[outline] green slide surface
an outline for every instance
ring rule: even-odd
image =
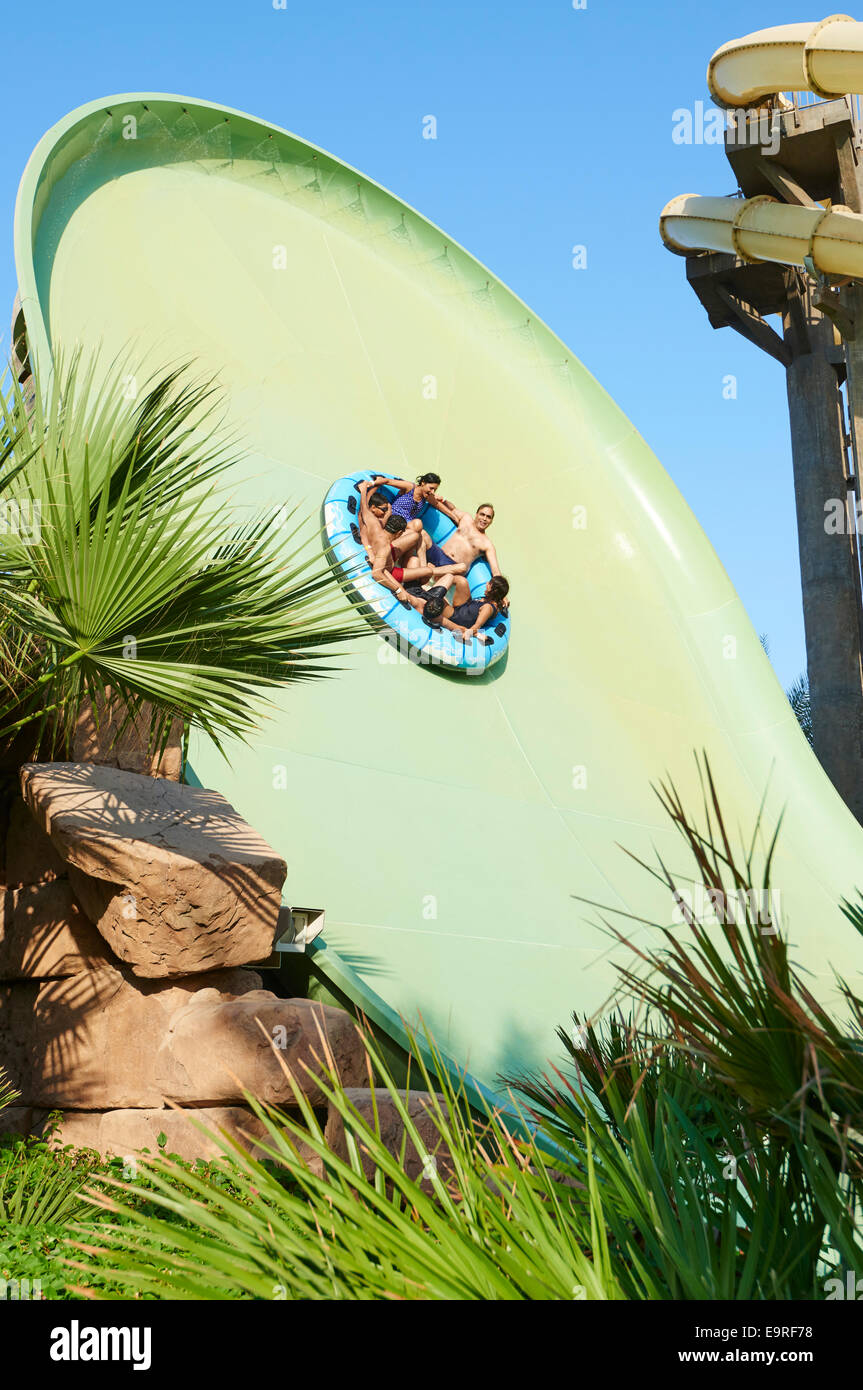
[[[232,425],[247,443],[248,464],[236,505],[299,503],[317,525],[323,498],[334,479],[360,469],[443,475],[442,493],[467,510],[489,500],[497,509],[491,535],[512,588],[512,634],[507,658],[479,678],[442,674],[401,659],[373,633],[353,645],[337,678],[285,691],[252,750],[237,747],[229,767],[203,739],[192,746],[199,781],[222,791],[288,860],[287,902],[327,911],[322,968],[378,1019],[423,1018],[455,1060],[492,1088],[501,1070],[542,1065],[560,1052],[555,1026],[602,1005],[615,981],[615,945],[585,900],[671,924],[671,896],[624,852],[691,870],[651,786],[668,774],[693,810],[702,804],[693,749],[709,755],[729,822],[749,836],[768,780],[767,825],[787,806],[773,877],[793,951],[822,997],[832,990],[832,969],[859,981],[863,950],[837,903],[863,882],[863,836],[810,752],[732,584],[697,521],[643,439],[568,348],[503,283],[433,224],[362,174],[285,131],[226,108],[179,96],[126,94],[79,107],[43,137],[23,176],[16,216],[16,262],[32,354],[43,369],[58,345],[102,341],[109,356],[133,343],[142,363],[193,356],[226,387]],[[649,926],[617,918],[639,945],[656,937]]]

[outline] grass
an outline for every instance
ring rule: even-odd
[[[572,1207],[583,1199],[547,1161],[538,1143],[518,1140],[502,1115],[490,1113],[477,1122],[457,1085],[445,1082],[441,1094],[428,1097],[438,1138],[430,1154],[369,1035],[364,1035],[369,1058],[401,1112],[408,1144],[423,1157],[426,1176],[408,1177],[402,1156],[389,1153],[376,1122],[363,1119],[332,1077],[325,1091],[350,1135],[346,1159],[333,1152],[298,1088],[296,1118],[252,1102],[268,1133],[266,1165],[226,1141],[223,1149],[232,1187],[217,1189],[213,1178],[160,1160],[145,1165],[152,1199],[162,1212],[161,1220],[139,1211],[122,1230],[102,1228],[102,1246],[82,1248],[82,1253],[108,1261],[125,1291],[189,1299],[245,1298],[451,1300],[615,1298],[621,1295],[604,1255],[601,1221],[595,1222],[596,1246],[587,1243]],[[136,1185],[117,1184],[119,1201],[94,1194],[95,1205],[129,1216],[128,1201]],[[301,1142],[320,1159],[320,1174],[299,1157]],[[432,1078],[421,1068],[421,1083],[429,1085]],[[184,1221],[181,1229],[169,1225],[178,1216]]]
[[[93,1256],[86,1270],[70,1278],[68,1241],[73,1230],[77,1239],[97,1242],[102,1226],[125,1224],[136,1216],[156,1218],[162,1214],[152,1202],[145,1171],[139,1172],[135,1196],[130,1200],[128,1212],[94,1206],[93,1195],[129,1178],[128,1162],[122,1158],[103,1159],[96,1151],[50,1144],[51,1124],[43,1138],[3,1135],[0,1147],[0,1297],[25,1297],[57,1300],[125,1297],[124,1285],[115,1281],[110,1262]],[[170,1155],[177,1167],[207,1178],[215,1191],[231,1189],[231,1175],[204,1161],[192,1164]],[[15,1099],[13,1091],[0,1089],[0,1110]],[[238,1190],[239,1205],[250,1197]]]

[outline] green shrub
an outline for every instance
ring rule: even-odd
[[[160,1153],[141,1160],[139,1176],[128,1182],[117,1165],[93,1166],[87,1188],[74,1194],[89,1210],[65,1222],[68,1288],[110,1298],[494,1300],[646,1299],[807,1299],[824,1297],[827,1278],[861,1267],[860,1208],[863,1171],[863,1002],[840,981],[846,1012],[838,1019],[814,998],[790,961],[780,922],[766,925],[748,908],[735,922],[707,923],[692,917],[674,931],[657,926],[657,944],[622,967],[617,1008],[599,1020],[578,1019],[559,1032],[569,1066],[508,1079],[510,1108],[471,1110],[462,1084],[451,1078],[431,1039],[413,1040],[414,1080],[426,1094],[437,1138],[427,1149],[371,1035],[364,1033],[371,1078],[386,1087],[405,1124],[401,1154],[388,1152],[377,1121],[366,1122],[330,1072],[322,1087],[348,1138],[347,1160],[330,1150],[314,1112],[294,1083],[296,1109],[286,1114],[246,1097],[266,1129],[265,1160],[253,1159],[240,1143],[216,1136],[223,1157],[195,1166]],[[688,818],[671,784],[659,791],[694,863],[692,882],[749,906],[754,888],[769,892],[778,828],[738,850],[732,845],[707,764],[703,823]],[[58,1288],[54,1228],[37,1228],[51,1259],[51,1289]],[[425,1161],[422,1176],[408,1177],[404,1159],[408,1140]],[[863,927],[863,899],[843,906],[852,923]],[[648,868],[674,892],[676,881],[661,862]]]
[[[690,918],[674,932],[657,926],[658,944],[622,968],[618,1011],[559,1030],[571,1067],[509,1078],[512,1113],[472,1114],[459,1087],[444,1082],[442,1102],[433,1102],[439,1144],[425,1184],[407,1178],[401,1158],[388,1154],[376,1126],[364,1123],[331,1074],[327,1092],[349,1135],[349,1162],[328,1151],[313,1114],[297,1092],[303,1123],[247,1098],[267,1128],[269,1157],[291,1175],[291,1184],[228,1141],[222,1144],[230,1185],[217,1191],[211,1178],[158,1158],[146,1166],[152,1210],[133,1209],[141,1188],[129,1184],[115,1196],[125,1224],[102,1231],[101,1253],[125,1294],[191,1298],[594,1299],[781,1299],[822,1297],[827,1276],[861,1265],[860,1217],[863,1071],[863,1003],[843,984],[848,1017],[840,1022],[815,1000],[790,962],[780,923],[766,927],[747,907],[744,915],[718,926]],[[750,844],[733,848],[709,767],[704,763],[704,822],[690,820],[671,784],[658,791],[694,862],[693,882],[749,905],[755,888],[769,893],[778,826],[766,837],[758,820]],[[371,1068],[399,1105],[398,1093],[370,1037],[365,1037]],[[324,1170],[318,1175],[299,1157],[301,1140],[309,1144]],[[676,881],[661,862],[646,868],[674,891]],[[420,1140],[403,1108],[406,1131],[418,1147]],[[860,925],[863,905],[845,910]],[[420,1084],[430,1086],[430,1074],[420,1063]]]

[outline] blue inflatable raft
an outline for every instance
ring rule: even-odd
[[[397,600],[395,595],[374,580],[360,536],[359,521],[360,503],[359,484],[379,475],[363,470],[340,478],[329,489],[323,505],[323,521],[329,558],[345,590],[370,622],[399,653],[422,665],[431,665],[478,675],[502,659],[507,650],[510,634],[510,618],[502,615],[482,629],[477,637],[465,643],[447,629],[433,630],[424,622],[418,610]],[[423,525],[433,542],[439,545],[456,529],[453,522],[435,507],[427,507],[422,517]],[[491,576],[489,566],[479,558],[472,565],[467,576],[472,597],[481,597]],[[394,489],[381,487],[392,499],[397,495]]]

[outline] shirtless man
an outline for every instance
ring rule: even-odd
[[[377,490],[374,480],[362,482],[359,487],[360,503],[359,526],[362,543],[365,547],[369,562],[372,563],[376,549],[380,547],[384,525],[391,513],[391,504],[386,494]]]
[[[456,525],[456,530],[444,540],[441,546],[434,544],[428,547],[426,559],[429,563],[439,565],[454,563],[464,566],[462,573],[466,575],[472,564],[480,555],[484,558],[493,577],[499,577],[501,573],[494,545],[486,534],[494,518],[494,509],[491,503],[482,503],[474,516],[457,508],[449,502],[439,501],[439,507]],[[467,580],[455,580],[453,602],[457,606],[470,600],[470,592]]]
[[[394,511],[387,495],[376,487],[375,479],[361,483],[359,488],[360,498],[359,528],[362,542],[365,548],[369,564],[373,564],[376,551],[381,547],[384,533],[384,525],[391,515],[401,515]],[[431,541],[419,520],[407,521],[405,530],[399,535],[396,549],[402,558],[402,564],[410,563],[426,566],[426,547]]]
[[[420,564],[418,557],[410,552],[416,547],[416,534],[409,531],[405,518],[393,513],[382,526],[382,537],[376,548],[371,562],[373,578],[396,595],[400,602],[405,603],[410,599],[402,583],[407,575],[409,583],[423,584],[429,580],[450,581],[465,574],[465,565],[451,561],[443,566]]]

